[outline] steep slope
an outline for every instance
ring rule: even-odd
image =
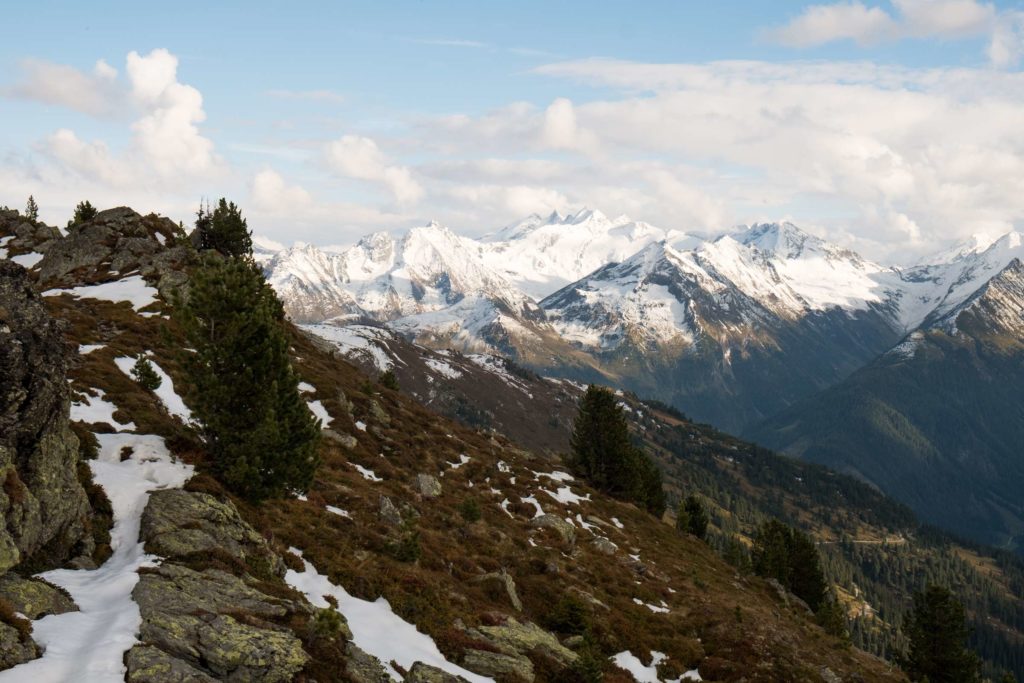
[[[1018,392],[1024,377],[1024,269],[1016,258],[963,302],[938,307],[923,326],[908,336],[906,340],[837,386],[797,404],[750,432],[750,437],[794,455],[855,474],[913,507],[925,520],[981,541],[1019,551],[1024,537],[1024,504],[1019,493],[1024,487],[1024,463],[1018,446],[1024,441],[1024,405]]]
[[[756,225],[741,232],[697,245],[654,243],[622,263],[609,265],[541,301],[557,331],[595,357],[597,363],[618,385],[673,404],[694,417],[735,431],[774,413],[791,402],[833,384],[894,343],[903,334],[895,297],[900,275],[816,239],[789,224]]]
[[[157,237],[163,222],[120,211],[116,223],[86,224],[71,238],[97,255],[47,281],[45,303],[82,354],[70,373],[74,419],[99,442],[97,465],[114,473],[131,468],[154,474],[171,455],[198,467],[185,492],[167,491],[145,502],[136,496],[163,479],[104,481],[113,493],[118,548],[145,548],[166,558],[159,567],[129,568],[121,587],[140,574],[127,606],[137,605],[143,642],[126,660],[135,680],[145,680],[149,666],[160,666],[186,680],[344,680],[447,680],[427,663],[472,680],[570,681],[575,662],[585,657],[608,673],[607,680],[628,680],[615,662],[659,660],[659,679],[758,680],[833,680],[858,674],[866,681],[901,680],[883,663],[856,650],[839,649],[802,611],[760,580],[738,576],[709,549],[632,506],[607,498],[543,459],[494,434],[468,429],[421,408],[414,400],[386,388],[324,348],[324,342],[291,329],[294,358],[312,409],[325,417],[323,466],[309,492],[256,507],[234,500],[203,472],[203,449],[186,424],[192,391],[178,361],[183,339],[169,315],[173,304],[155,287],[174,270],[187,279],[188,261],[163,256],[177,248]],[[147,352],[168,386],[154,397],[130,378],[125,361]],[[120,630],[110,648],[133,646]],[[232,504],[256,531],[233,521]],[[323,611],[347,616],[349,624],[321,615]],[[595,642],[576,638],[585,627]],[[274,556],[259,550],[267,538]],[[165,446],[159,454],[141,442]],[[132,269],[154,268],[144,277]],[[130,259],[121,251],[139,247]]]

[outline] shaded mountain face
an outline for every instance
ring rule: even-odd
[[[1020,450],[1024,439],[1024,407],[1019,388],[1024,385],[1024,268],[1016,258],[976,292],[946,312],[938,311],[900,344],[836,386],[796,404],[750,431],[747,436],[791,454],[854,474],[910,505],[927,521],[980,541],[1020,551],[1024,544],[1024,459]]]

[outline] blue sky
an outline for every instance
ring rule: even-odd
[[[254,230],[283,242],[346,243],[372,230],[397,230],[435,218],[468,235],[488,232],[531,211],[570,210],[586,205],[683,230],[717,231],[745,221],[786,218],[876,256],[922,252],[942,241],[1022,226],[1024,94],[1019,69],[1024,17],[1022,4],[947,0],[825,3],[539,2],[214,3],[34,2],[6,8],[11,31],[0,46],[0,202],[20,207],[29,191],[39,197],[45,219],[62,223],[80,197],[101,205],[124,203],[186,220],[201,196],[229,195],[245,206]]]

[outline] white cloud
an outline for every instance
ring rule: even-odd
[[[837,3],[810,5],[785,25],[764,31],[769,39],[786,46],[804,48],[841,40],[849,40],[864,45],[905,38],[961,39],[982,36],[989,36],[988,56],[992,65],[1001,68],[1016,64],[1020,56],[1024,39],[1019,10],[998,11],[993,4],[969,0],[891,0],[892,10],[878,6],[868,6],[857,0],[845,0]]]
[[[328,144],[326,150],[328,165],[338,173],[352,178],[382,183],[390,190],[398,202],[404,204],[417,203],[424,195],[423,188],[412,176],[410,169],[405,166],[390,164],[373,139],[352,135],[346,135]]]
[[[22,78],[14,85],[4,89],[3,93],[9,96],[65,107],[94,116],[110,116],[116,112],[122,95],[116,84],[117,71],[102,60],[98,61],[91,72],[84,72],[73,67],[34,59],[25,59],[20,64]]]
[[[312,198],[309,192],[297,185],[288,185],[280,174],[273,170],[268,168],[257,173],[253,178],[251,192],[252,201],[255,209],[274,214],[282,214],[294,212],[300,212],[312,205]]]
[[[809,47],[837,40],[848,39],[863,45],[884,41],[896,33],[897,25],[891,16],[883,9],[876,7],[869,8],[860,2],[841,2],[830,5],[813,5],[808,7],[798,16],[784,26],[768,32],[769,37],[781,44],[793,47]]]
[[[89,77],[69,67],[60,67],[59,71],[67,82],[79,84],[97,81],[109,84],[106,92],[109,99],[102,102],[81,100],[72,92],[65,97],[64,105],[82,110],[86,107],[97,112],[124,106],[130,102],[139,116],[131,125],[132,136],[127,149],[121,154],[116,154],[102,141],[84,142],[70,129],[61,129],[49,137],[43,147],[52,158],[84,176],[94,176],[106,183],[122,187],[130,185],[179,186],[185,182],[214,177],[223,172],[223,163],[214,152],[212,141],[201,134],[197,126],[205,119],[200,91],[177,81],[178,58],[166,50],[157,49],[144,56],[132,51],[126,58],[127,84],[115,83],[116,72],[102,61],[97,64],[96,75]]]

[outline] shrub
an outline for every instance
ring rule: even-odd
[[[381,386],[394,391],[398,391],[400,387],[398,379],[393,369],[390,368],[381,374],[378,380]]]
[[[471,523],[480,520],[482,515],[479,501],[475,498],[465,498],[460,504],[459,511],[464,520]]]

